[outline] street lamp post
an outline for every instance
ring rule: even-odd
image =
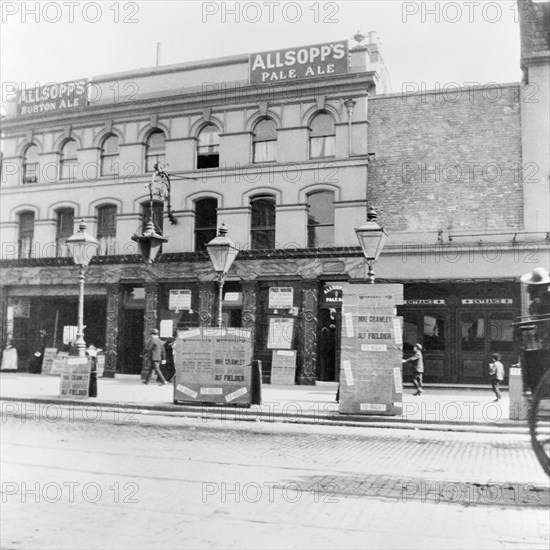
[[[78,323],[77,335],[75,343],[78,352],[78,356],[85,357],[85,351],[86,345],[84,339],[84,297],[85,269],[99,246],[98,241],[85,231],[88,225],[82,220],[79,226],[79,230],[66,240],[66,244],[72,257],[73,257],[75,264],[80,266],[79,279]]]
[[[370,284],[374,284],[375,280],[373,266],[381,252],[388,236],[382,227],[380,227],[376,221],[377,213],[371,205],[367,215],[367,222],[355,230],[368,266],[368,278]]]
[[[226,236],[228,231],[224,223],[221,224],[218,236],[206,244],[207,250],[215,271],[218,275],[219,293],[218,305],[217,326],[222,327],[222,312],[223,290],[226,275],[229,270],[239,251],[231,240]]]

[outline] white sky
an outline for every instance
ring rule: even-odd
[[[515,82],[521,79],[519,64],[519,25],[514,1],[488,1],[426,2],[391,0],[365,0],[334,2],[316,1],[287,2],[282,0],[272,2],[273,19],[270,23],[269,2],[196,2],[179,0],[165,1],[125,1],[75,2],[72,23],[70,8],[66,0],[16,2],[1,0],[2,14],[0,64],[2,82],[34,87],[35,83],[58,82],[151,66],[155,65],[156,43],[161,41],[161,65],[324,42],[349,38],[359,29],[363,32],[377,31],[382,41],[381,51],[390,75],[394,92],[400,92],[403,82],[426,83],[427,89],[453,82],[466,83]],[[222,12],[240,6],[241,18],[237,23],[234,15]],[[40,9],[39,15],[24,13],[34,9],[37,3]],[[218,11],[204,16],[204,10]],[[251,21],[258,15],[262,16],[258,22]],[[296,10],[296,3],[300,5],[301,15]]]

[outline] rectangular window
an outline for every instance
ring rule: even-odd
[[[98,230],[97,234],[100,245],[98,251],[98,255],[112,255],[116,254],[116,235],[117,213],[117,207],[113,205],[98,208]]]
[[[335,136],[322,136],[320,137],[314,137],[310,138],[310,157],[313,158],[335,157]]]
[[[19,258],[23,259],[32,257],[32,249],[34,233],[34,212],[26,212],[19,215]]]
[[[23,184],[33,183],[37,183],[38,179],[38,163],[25,163],[24,167]]]
[[[72,235],[74,231],[74,209],[67,209],[65,210],[59,210],[57,214],[57,232],[56,236],[57,252],[57,256],[68,256],[69,253],[65,245],[66,239]]]
[[[270,162],[274,161],[275,155],[276,141],[260,141],[254,143],[254,163]]]

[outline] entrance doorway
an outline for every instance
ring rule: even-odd
[[[321,308],[319,311],[319,351],[317,365],[317,379],[320,381],[338,381],[340,372],[340,356],[341,308]]]
[[[144,327],[144,310],[138,309],[123,309],[121,328],[119,343],[120,350],[119,359],[120,368],[122,374],[140,374],[142,369],[142,360],[141,355],[143,351],[144,343],[143,339]]]
[[[517,357],[514,351],[514,333],[512,323],[516,313],[512,311],[458,309],[457,314],[458,321],[457,326],[458,331],[456,351],[457,355],[456,359],[459,382],[486,383],[488,379],[488,365],[491,360],[491,354],[498,353],[501,357],[501,361],[508,366],[516,361]]]

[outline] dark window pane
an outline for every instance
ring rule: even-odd
[[[445,350],[445,318],[432,315],[425,315],[424,318],[424,340],[423,338],[424,345],[427,350]]]
[[[217,236],[217,200],[212,198],[206,198],[195,201],[195,251],[201,251],[205,250],[205,244]]]
[[[72,235],[74,231],[74,209],[63,209],[57,211],[57,234],[56,238],[57,246],[57,256],[68,256],[68,251],[64,245],[66,239]]]
[[[197,154],[197,168],[199,169],[214,168],[219,166],[219,133],[217,127],[213,125],[208,125],[203,128],[198,137]]]
[[[116,235],[116,227],[117,207],[114,205],[106,205],[98,208],[98,236],[105,235]]]
[[[160,202],[153,202],[153,208],[152,217],[155,227],[156,231],[160,234],[162,234],[163,228],[163,218],[164,204]],[[144,231],[147,223],[151,217],[151,211],[149,202],[142,204],[142,231]]]
[[[251,205],[252,209],[251,216],[251,249],[273,249],[275,246],[275,198],[271,196],[262,196],[251,199]]]

